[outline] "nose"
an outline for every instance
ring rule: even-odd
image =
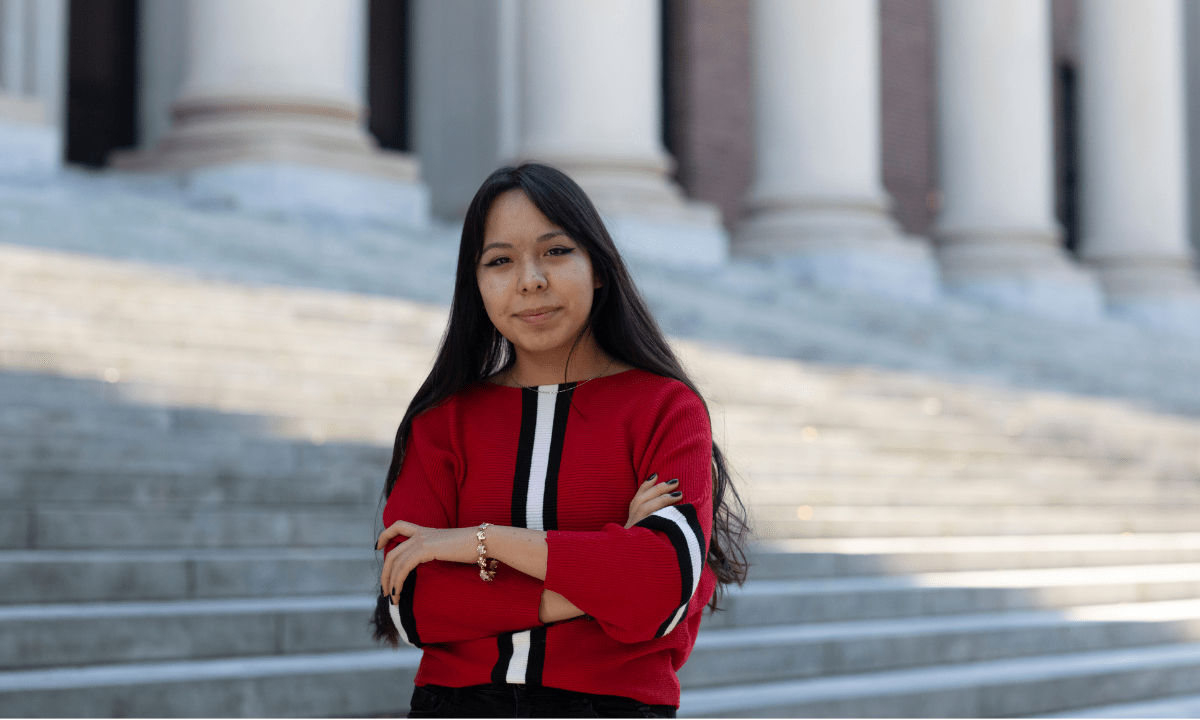
[[[521,292],[534,292],[544,290],[547,284],[545,275],[539,263],[535,262],[526,262],[522,264],[520,288]]]

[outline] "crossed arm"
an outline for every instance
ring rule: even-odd
[[[443,529],[423,527],[410,522],[398,521],[384,530],[378,538],[376,549],[381,550],[396,536],[407,538],[386,554],[381,577],[381,588],[395,603],[405,579],[418,564],[434,560],[472,564],[478,562],[476,527]],[[486,532],[487,558],[498,560],[505,565],[540,581],[546,578],[548,549],[545,531],[514,527],[489,525]],[[682,495],[677,490],[678,480],[657,483],[658,477],[655,473],[641,485],[630,503],[629,517],[625,527],[629,528],[655,512],[678,501]],[[539,610],[539,620],[544,623],[565,620],[585,613],[559,593],[547,589],[542,592]]]

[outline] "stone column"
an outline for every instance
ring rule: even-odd
[[[674,164],[662,145],[661,54],[661,7],[658,0],[527,0],[520,6],[520,105],[518,158],[545,161],[566,171],[583,186],[604,214],[617,241],[629,250],[671,261],[694,264],[717,264],[727,256],[727,239],[715,206],[686,201],[677,185],[668,178]]]
[[[879,15],[877,0],[753,0],[751,23],[755,89],[756,174],[746,200],[747,216],[737,230],[734,252],[744,256],[774,256],[805,282],[929,301],[937,294],[936,268],[927,244],[904,237],[889,213],[890,200],[881,182]]]
[[[63,151],[62,131],[65,95],[66,41],[66,0],[0,0],[0,176],[36,177],[49,175],[60,167]]]
[[[1182,26],[1182,8],[1179,0],[1146,0],[1134,3],[1118,0],[1088,0],[1080,6],[1081,186],[1082,258],[1096,270],[1113,314],[1143,324],[1200,333],[1200,294],[1188,234]]]
[[[952,293],[988,304],[1077,319],[1096,320],[1102,315],[1102,301],[1096,281],[1073,265],[1062,248],[1062,232],[1054,213],[1050,9],[1048,0],[990,0],[986,2],[937,1],[937,54],[939,167],[942,208],[934,228],[945,286]]]
[[[192,192],[229,199],[244,207],[275,211],[326,211],[423,225],[427,217],[427,196],[418,182],[418,164],[408,155],[381,151],[364,128],[364,86],[365,0],[187,0],[185,10],[186,44],[182,88],[172,107],[172,126],[153,149],[116,155],[113,164],[124,169],[185,174]]]

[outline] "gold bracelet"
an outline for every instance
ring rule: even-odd
[[[485,531],[489,524],[485,522],[480,524],[479,528],[476,535],[478,542],[477,549],[479,572],[481,579],[485,581],[493,581],[498,563],[497,559],[490,559],[490,566],[485,558],[486,550],[484,542],[485,540]]]

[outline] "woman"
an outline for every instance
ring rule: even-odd
[[[375,637],[424,648],[409,717],[467,716],[674,716],[681,695],[676,674],[693,647],[703,608],[720,586],[745,580],[744,509],[731,485],[724,457],[713,442],[707,408],[675,357],[637,290],[594,206],[576,183],[552,167],[528,164],[500,169],[487,178],[472,201],[464,224],[449,323],[431,373],[415,396],[400,425],[385,488],[384,527],[376,547],[385,551]]]

